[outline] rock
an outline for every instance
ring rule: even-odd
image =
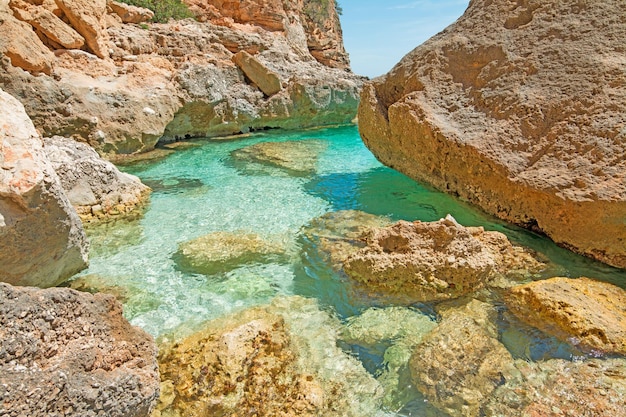
[[[270,70],[254,57],[245,51],[241,51],[233,56],[232,60],[242,71],[250,81],[254,84],[267,96],[271,96],[277,93],[281,90],[281,82],[277,74]]]
[[[148,9],[127,4],[111,0],[107,0],[107,5],[112,11],[114,13],[120,17],[123,23],[134,23],[136,24],[149,21],[154,17],[154,12]]]
[[[280,244],[264,240],[255,233],[237,232],[214,232],[180,244],[178,250],[174,256],[175,261],[182,270],[205,274],[214,274],[227,271],[247,263],[261,263],[270,262],[278,259],[285,254],[285,247]]]
[[[45,289],[20,288],[0,283],[0,325],[3,343],[0,359],[0,412],[5,416],[65,415],[98,416],[148,417],[159,395],[159,377],[156,359],[156,344],[146,332],[132,326],[123,318],[121,306],[112,296],[86,294],[64,288]]]
[[[111,163],[100,158],[96,151],[87,145],[75,141],[71,139],[56,136],[51,138],[44,138],[44,149],[55,170],[70,201],[77,211],[83,222],[112,219],[124,216],[135,216],[140,215],[149,198],[150,189],[146,186],[135,176],[121,172]]]
[[[380,404],[381,388],[359,363],[336,346],[336,330],[340,324],[326,313],[320,311],[314,301],[298,297],[276,299],[270,306],[252,308],[231,316],[208,323],[203,329],[180,341],[162,346],[159,357],[161,376],[164,385],[172,387],[167,398],[162,398],[161,415],[227,415],[292,416],[371,416]]]
[[[312,140],[304,141],[264,142],[249,146],[234,151],[230,154],[234,159],[245,161],[258,163],[272,167],[280,168],[289,173],[298,176],[315,174],[317,167],[318,155],[326,149],[326,143],[322,141]]]
[[[465,417],[479,416],[480,407],[497,387],[503,384],[514,371],[512,357],[503,345],[495,338],[496,332],[486,327],[465,312],[451,312],[444,317],[439,326],[430,333],[414,350],[409,363],[413,382],[424,395],[428,401],[438,408],[454,417],[461,416]],[[469,308],[478,310],[478,316],[482,315],[481,311],[488,307],[474,299]]]
[[[351,255],[345,262],[344,270],[351,278],[367,287],[391,295],[398,295],[414,301],[429,301],[450,299],[471,293],[481,288],[498,274],[498,269],[506,273],[508,257],[502,255],[512,247],[507,239],[496,232],[486,232],[481,228],[464,228],[449,215],[436,222],[411,222],[402,221],[385,228],[372,229],[370,235],[365,238],[366,247]],[[495,238],[485,237],[491,234],[498,234]],[[536,261],[531,266],[536,266]]]
[[[49,74],[51,73],[54,60],[54,56],[41,42],[33,30],[31,26],[16,19],[12,14],[7,1],[3,1],[0,5],[0,53],[10,59],[11,65],[31,72]]]
[[[456,195],[503,219],[544,233],[560,245],[615,266],[626,267],[626,224],[622,221],[626,210],[626,129],[626,91],[624,87],[622,39],[626,36],[626,26],[620,18],[626,13],[626,2],[614,0],[597,4],[531,0],[512,4],[506,0],[477,0],[471,2],[465,14],[451,26],[411,52],[386,75],[373,81],[363,91],[359,113],[359,126],[364,142],[382,162],[414,178]]]
[[[86,267],[88,244],[80,221],[64,193],[58,177],[45,154],[42,141],[20,103],[11,96],[0,90],[0,174],[0,280],[11,284],[46,287],[55,286]]]
[[[107,0],[55,0],[57,5],[63,12],[75,30],[83,36],[89,49],[100,58],[108,58],[109,54],[108,35],[106,29],[106,24],[105,20],[106,12]]]
[[[626,355],[626,291],[614,285],[586,278],[573,279],[557,277],[514,287],[506,296],[507,307],[522,321],[562,340],[573,344],[581,349],[598,353],[614,353]]]
[[[572,362],[559,359],[537,362],[515,361],[519,371],[514,378],[508,378],[506,383],[498,388],[482,408],[480,415],[487,417],[506,416],[531,416],[554,417],[576,416],[611,417],[626,414],[626,362],[623,358],[603,359],[590,359]]]

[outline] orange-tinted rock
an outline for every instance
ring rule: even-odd
[[[121,18],[122,22],[127,23],[139,23],[146,22],[150,20],[154,17],[154,12],[148,9],[140,7],[135,6],[128,4],[110,0],[107,2],[107,6],[116,14]]]
[[[109,54],[108,35],[106,31],[106,25],[105,21],[106,11],[106,0],[55,0],[57,5],[63,12],[75,30],[83,36],[90,50],[100,58],[108,58]]]
[[[232,60],[242,71],[250,81],[256,85],[266,96],[271,96],[277,93],[281,90],[281,81],[277,74],[270,70],[262,63],[257,59],[245,51],[241,51],[233,56]]]
[[[507,306],[519,319],[548,333],[562,340],[567,341],[583,349],[604,353],[616,353],[626,355],[626,291],[614,285],[586,278],[572,279],[558,277],[514,287],[506,297]]]
[[[369,148],[384,163],[414,178],[456,195],[507,221],[542,231],[559,244],[612,265],[626,267],[626,224],[623,220],[626,212],[626,91],[623,71],[626,3],[620,0],[605,1],[600,4],[558,0],[542,1],[474,0],[457,22],[410,53],[386,75],[373,81],[363,91],[359,114],[361,135]]]

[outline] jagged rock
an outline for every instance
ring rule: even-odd
[[[108,0],[107,5],[114,13],[120,17],[123,23],[140,23],[150,21],[154,16],[154,12],[148,9],[127,4],[115,1]]]
[[[338,321],[319,309],[314,300],[298,297],[276,298],[270,306],[252,308],[228,317],[210,322],[201,330],[178,342],[161,346],[159,360],[162,380],[168,395],[161,398],[161,416],[190,415],[222,415],[297,416],[371,416],[380,405],[381,388],[359,362],[336,347],[336,333],[339,326]]]
[[[567,341],[584,350],[600,353],[615,353],[626,355],[626,291],[614,285],[586,278],[573,279],[558,277],[522,285],[512,288],[506,297],[506,305],[522,321],[562,340]]]
[[[85,144],[77,142],[71,139],[56,136],[51,138],[44,138],[44,149],[55,170],[70,201],[84,222],[96,220],[114,219],[123,216],[137,216],[149,198],[150,189],[146,186],[135,176],[120,172],[115,165],[100,158],[94,149]]]
[[[322,141],[312,140],[304,141],[264,142],[249,146],[236,150],[231,153],[232,157],[239,160],[263,164],[272,167],[280,168],[295,175],[310,175],[316,172],[319,154],[326,149],[326,143]]]
[[[3,341],[0,355],[0,413],[7,417],[30,416],[74,415],[87,416],[148,417],[159,395],[159,377],[156,356],[156,344],[146,332],[132,326],[123,318],[121,306],[112,296],[88,294],[65,288],[46,289],[20,288],[0,283],[0,335]]]
[[[250,81],[256,85],[266,96],[271,96],[277,93],[281,90],[281,82],[277,74],[270,70],[246,51],[240,51],[233,56],[232,60],[242,71]]]
[[[412,177],[458,196],[505,220],[543,232],[560,245],[618,267],[626,267],[626,225],[623,220],[626,209],[626,101],[622,65],[624,54],[622,45],[626,30],[622,17],[626,14],[626,3],[620,0],[605,1],[601,4],[551,0],[524,0],[513,4],[507,0],[472,0],[465,14],[451,26],[411,52],[386,75],[373,81],[363,91],[359,114],[359,126],[364,142],[382,162]]]
[[[223,272],[247,263],[260,262],[270,262],[279,258],[285,254],[285,247],[281,244],[265,240],[256,234],[243,232],[214,232],[180,244],[177,252],[174,256],[179,268],[196,273],[211,274]]]
[[[569,416],[592,417],[611,417],[626,415],[626,362],[623,358],[602,360],[597,358],[571,362],[559,359],[537,362],[516,361],[515,365],[519,371],[495,391],[487,403],[482,407],[480,415],[485,417],[518,416],[564,417]]]
[[[27,71],[39,72],[47,74],[51,73],[54,60],[54,56],[41,42],[29,24],[20,21],[13,17],[10,9],[8,0],[2,0],[0,3],[0,53],[10,59],[11,64],[15,67],[21,68]]]
[[[417,387],[433,405],[454,417],[470,417],[479,416],[480,407],[497,387],[505,382],[510,374],[514,372],[513,359],[507,350],[496,338],[497,334],[492,323],[488,323],[487,328],[483,321],[484,311],[490,308],[483,303],[473,300],[467,308],[471,310],[476,310],[477,320],[465,311],[450,311],[442,320],[438,327],[428,334],[414,350],[409,363],[413,382]]]
[[[108,58],[109,54],[108,35],[106,29],[106,23],[105,19],[107,4],[107,0],[55,0],[57,5],[63,12],[75,30],[83,36],[88,47],[94,54],[101,58]]]
[[[391,295],[400,295],[415,301],[429,301],[451,299],[473,292],[481,288],[501,271],[506,274],[509,257],[502,254],[511,251],[511,243],[497,232],[487,232],[480,228],[466,228],[457,223],[450,215],[436,222],[411,222],[402,221],[386,228],[372,229],[370,235],[365,238],[366,247],[351,255],[345,262],[344,269],[350,277],[366,286]],[[538,262],[529,257],[531,267],[536,267]],[[487,238],[491,234],[497,234],[497,238]]]
[[[26,114],[22,105],[14,98],[0,90],[0,190],[0,280],[11,284],[47,287],[56,285],[87,266],[87,241],[80,221],[64,193],[60,182],[43,149],[43,144],[32,123]]]

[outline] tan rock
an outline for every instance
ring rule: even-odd
[[[111,0],[107,0],[107,5],[112,11],[120,17],[123,23],[140,23],[150,21],[154,16],[154,12],[148,9],[127,4]]]
[[[471,2],[465,14],[451,26],[411,52],[385,76],[375,80],[364,89],[359,112],[359,124],[363,140],[380,160],[413,178],[454,194],[505,220],[543,232],[560,245],[615,266],[626,267],[626,225],[623,220],[626,209],[626,133],[624,129],[626,106],[621,46],[626,27],[618,18],[626,13],[626,4],[621,0],[573,5],[567,2],[531,0],[512,4],[507,0],[478,0]]]
[[[109,58],[109,53],[108,34],[107,34],[105,21],[106,11],[106,0],[55,0],[58,6],[70,22],[73,28],[84,37],[86,43],[90,50],[96,55],[101,58]]]
[[[297,176],[310,175],[316,172],[319,155],[326,149],[326,143],[318,140],[305,140],[301,141],[265,142],[253,145],[236,150],[231,153],[232,157],[238,160],[262,164],[267,166],[280,168],[289,173]]]
[[[23,107],[16,99],[0,90],[0,181],[0,280],[16,285],[48,287],[57,285],[87,266],[87,256],[88,244],[80,221],[64,193],[59,180],[43,149],[43,144],[32,123],[26,114]]]
[[[241,51],[233,56],[233,61],[243,72],[249,80],[253,83],[267,96],[271,96],[277,93],[281,90],[281,81],[277,74],[270,70],[257,59],[245,51]]]
[[[584,350],[602,353],[611,353],[626,354],[626,291],[614,285],[586,278],[573,279],[557,277],[512,288],[506,298],[506,305],[519,319],[548,333],[562,340],[570,342]]]

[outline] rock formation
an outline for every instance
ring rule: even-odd
[[[605,1],[600,4],[580,1],[496,0],[472,0],[464,15],[454,24],[411,52],[386,75],[364,87],[359,112],[359,124],[363,140],[382,162],[416,179],[458,196],[501,218],[546,234],[560,245],[615,266],[626,267],[626,157],[626,83],[623,70],[626,4],[620,0]]]
[[[89,417],[104,415],[114,417],[148,417],[159,395],[159,377],[156,358],[156,345],[147,333],[130,325],[123,317],[121,307],[112,296],[99,294],[93,295],[65,288],[46,289],[18,288],[0,282],[0,334],[3,341],[0,359],[0,414],[10,417],[27,416],[77,415]]]
[[[586,278],[572,279],[559,277],[535,282],[512,288],[506,298],[506,305],[519,319],[548,333],[562,340],[567,341],[584,350],[598,353],[616,353],[626,356],[626,291],[614,285]]]
[[[0,89],[0,193],[0,280],[15,285],[48,287],[56,285],[86,267],[88,245],[80,220],[66,197],[58,177],[45,154],[42,141],[20,103]]]
[[[328,8],[323,10],[301,2],[289,3],[285,12],[282,2],[253,1],[240,4],[245,8],[263,10],[237,23],[227,14],[237,3],[219,5],[227,15],[210,19],[202,17],[215,6],[198,2],[194,8],[203,22],[189,20],[144,26],[123,23],[143,20],[150,13],[109,2],[108,10],[104,1],[58,0],[53,12],[44,4],[22,0],[0,3],[0,50],[8,59],[0,60],[0,82],[5,90],[22,101],[36,126],[46,136],[58,135],[89,143],[101,154],[114,158],[153,149],[162,136],[165,143],[180,138],[230,135],[257,129],[276,128],[300,128],[331,124],[349,123],[356,114],[361,78],[346,71],[347,62],[333,1],[323,2]],[[268,23],[268,15],[278,18],[281,24],[275,27]],[[315,15],[315,21],[304,17],[307,13]],[[283,14],[268,13],[273,8]]]
[[[309,140],[304,141],[264,142],[249,146],[236,150],[231,153],[232,157],[238,160],[262,164],[271,167],[279,168],[292,175],[297,176],[313,175],[316,171],[319,154],[326,149],[327,144],[323,141]]]

